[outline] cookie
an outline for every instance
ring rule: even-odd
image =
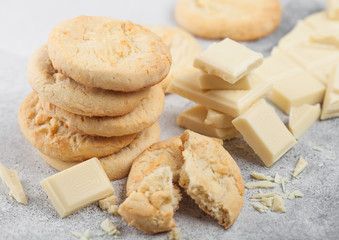
[[[180,174],[179,185],[184,188],[189,196],[192,197],[202,210],[216,219],[218,223],[226,228],[231,226],[238,216],[242,208],[244,199],[244,186],[240,170],[236,163],[224,147],[212,139],[208,137],[186,130],[181,137],[183,143],[184,149],[182,153],[184,161]]]
[[[160,140],[160,128],[157,122],[150,127],[139,133],[137,135],[133,141],[127,146],[123,148],[119,151],[111,155],[104,157],[99,158],[99,162],[100,161],[108,177],[111,181],[121,179],[127,177],[134,159],[140,154],[147,148],[154,143]],[[56,159],[39,152],[44,161],[46,162],[58,171],[62,171],[81,162],[67,162]]]
[[[82,161],[94,157],[99,157],[106,156],[118,151],[132,142],[136,135],[134,134],[118,137],[95,137],[72,132],[64,126],[64,123],[57,119],[48,116],[40,104],[38,95],[34,92],[31,92],[23,102],[19,110],[18,119],[21,131],[28,141],[41,152],[55,158],[65,161]]]
[[[202,50],[202,49],[197,40],[190,34],[183,30],[179,28],[175,28],[163,26],[145,26],[151,31],[159,36],[169,49],[172,57],[172,63],[169,74],[167,76],[161,83],[163,90],[166,91],[166,89],[169,84],[173,79],[175,73],[179,72],[188,67],[192,67],[194,59]]]
[[[132,192],[137,190],[141,183],[144,178],[154,172],[157,168],[162,167],[169,166],[173,174],[173,178],[174,182],[178,182],[181,167],[183,164],[183,160],[181,152],[181,148],[182,144],[180,137],[174,137],[154,144],[147,149],[134,160],[131,170],[128,176],[126,187],[126,195],[128,196]]]
[[[125,92],[136,91],[149,87],[158,83],[165,78],[169,71],[171,63],[171,57],[168,49],[158,36],[141,26],[128,21],[122,21],[107,17],[80,16],[73,19],[64,21],[55,26],[51,32],[48,39],[48,54],[55,69],[59,72],[86,86]]]
[[[257,39],[266,36],[275,30],[280,23],[282,15],[282,11],[279,0],[258,0],[254,1],[248,0],[221,0],[217,1],[203,0],[178,0],[175,10],[175,18],[180,25],[193,34],[200,37],[211,39],[230,38],[239,41],[248,41]]]
[[[147,96],[149,89],[135,92],[119,92],[97,88],[88,87],[80,84],[68,77],[60,73],[54,69],[47,53],[47,48],[45,44],[36,50],[32,55],[28,63],[27,74],[30,85],[38,94],[48,101],[70,112],[86,116],[114,116],[123,115],[129,113],[139,105],[141,100]]]
[[[175,228],[174,212],[178,209],[181,198],[179,189],[173,185],[171,168],[168,166],[158,168],[152,173],[144,178],[140,184],[137,190],[132,192],[128,197],[119,207],[118,212],[122,218],[126,221],[126,223],[150,234],[154,234],[160,232],[168,231]]]
[[[43,101],[43,106],[48,115],[59,119],[65,123],[71,131],[92,135],[104,136],[108,137],[115,136],[121,136],[134,133],[139,132],[147,128],[157,121],[163,111],[165,98],[161,86],[157,85],[152,87],[147,97],[142,100],[141,101],[139,106],[131,112],[123,116],[111,117],[87,117],[71,113]]]

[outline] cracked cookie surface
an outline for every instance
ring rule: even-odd
[[[56,118],[49,117],[43,109],[39,101],[39,97],[35,92],[31,92],[22,103],[18,115],[18,120],[20,128],[23,134],[30,143],[40,151],[45,154],[64,161],[82,161],[94,157],[99,157],[106,156],[118,151],[132,142],[136,135],[134,134],[118,137],[102,137],[92,136],[71,132],[65,125],[65,124]]]
[[[118,91],[123,91],[127,92],[140,90],[156,84],[166,77],[169,71],[171,63],[171,57],[168,49],[158,36],[147,29],[141,26],[128,21],[122,21],[107,17],[80,16],[73,19],[67,20],[56,25],[50,33],[48,41],[48,54],[55,69],[84,85]]]
[[[70,112],[86,116],[115,116],[127,114],[133,110],[139,105],[141,100],[146,97],[149,91],[149,88],[141,91],[133,92],[120,92],[90,87],[80,84],[72,79],[60,73],[54,69],[47,52],[47,46],[43,45],[36,50],[32,55],[29,61],[27,71],[27,77],[32,88],[42,97],[46,100]]]
[[[121,136],[134,133],[139,132],[151,126],[155,122],[156,122],[163,112],[165,97],[160,85],[156,85],[151,88],[147,97],[141,100],[140,104],[131,112],[125,115],[113,117],[88,117],[75,114],[69,112],[55,106],[47,102],[41,101],[44,109],[48,115],[58,118],[66,124],[71,131],[92,135],[111,137],[112,136]]]

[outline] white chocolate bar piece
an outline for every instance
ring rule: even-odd
[[[292,107],[290,114],[289,123],[289,128],[291,132],[295,137],[297,139],[299,139],[306,131],[309,127],[310,127],[319,119],[321,111],[320,104],[312,105],[306,104],[299,107]]]
[[[327,13],[328,17],[332,20],[339,20],[339,0],[327,0]]]
[[[331,118],[339,117],[339,67],[337,66],[332,69],[326,91],[322,108],[321,119],[323,120]]]
[[[216,90],[248,90],[252,87],[251,80],[251,75],[247,75],[235,83],[233,84],[227,82],[215,75],[207,74],[205,73],[200,76],[200,88],[206,90],[211,90],[209,89]]]
[[[284,204],[284,201],[282,197],[278,195],[276,195],[273,200],[273,202],[271,210],[274,212],[280,212],[285,213],[286,211]]]
[[[271,84],[261,79],[257,78],[253,78],[253,88],[250,90],[202,90],[199,85],[200,72],[196,71],[197,72],[184,72],[177,74],[173,80],[168,87],[167,91],[171,93],[175,93],[190,100],[202,105],[206,106],[208,108],[214,109],[229,115],[235,117],[243,112],[256,100],[264,96],[268,93],[271,88]]]
[[[201,53],[195,58],[194,62],[194,66],[209,74],[215,75],[232,84],[236,82],[246,75],[261,64],[262,64],[263,58],[262,54],[255,52],[236,42],[228,38],[227,38],[217,43],[213,44],[206,50]]]
[[[237,130],[241,133],[245,140],[251,147],[264,163],[268,167],[272,165],[296,143],[295,139],[285,126],[278,116],[273,108],[262,99],[255,103],[247,110],[237,118],[233,120],[233,124]]]
[[[279,81],[273,85],[273,89],[268,98],[283,111],[287,114],[289,114],[292,107],[296,107],[300,106],[304,104],[312,104],[322,103],[325,91],[325,86],[312,75],[305,71],[301,72],[281,81]]]
[[[239,134],[237,130],[232,126],[233,127],[223,128],[216,128],[205,124],[204,121],[206,118],[207,113],[207,109],[204,106],[198,105],[180,114],[179,115],[177,119],[177,124],[182,127],[187,128],[191,130],[207,136],[220,138],[223,139],[231,139],[236,137],[240,135]]]
[[[264,60],[263,64],[253,71],[252,74],[256,77],[262,78],[264,80],[268,82],[274,83],[280,80],[283,80],[295,74],[303,71],[304,70],[300,67],[299,67],[297,63],[280,50],[279,49],[275,49],[273,55],[266,58]]]
[[[328,64],[339,61],[339,50],[335,47],[331,46],[308,43],[309,44],[300,44],[293,47],[285,51],[288,56],[289,56],[299,64],[305,69],[310,70],[323,65]]]
[[[327,86],[329,80],[330,74],[330,73],[333,68],[337,63],[338,62],[334,62],[332,63],[328,63],[318,67],[313,68],[308,71],[312,74],[326,86]]]
[[[315,30],[320,29],[326,27],[330,28],[334,28],[339,29],[339,22],[335,20],[330,19],[328,16],[326,11],[321,11],[308,16],[304,20],[305,23]]]
[[[216,128],[224,128],[233,127],[232,120],[235,118],[231,116],[220,112],[212,109],[207,109],[207,114],[205,119],[204,122],[207,125],[209,125]]]
[[[278,46],[279,48],[283,50],[287,50],[301,43],[308,41],[309,37],[313,31],[312,27],[302,21],[299,21],[294,28],[279,41]]]
[[[337,0],[327,0],[327,14],[329,18],[329,19],[334,20],[339,20],[339,1]]]
[[[294,170],[292,175],[293,177],[297,177],[308,165],[308,163],[301,155]]]
[[[339,48],[339,33],[338,29],[324,28],[323,28],[316,31],[312,34],[310,36],[310,42],[328,45],[334,46],[338,48]]]
[[[0,163],[0,175],[2,179],[10,189],[9,195],[15,199],[18,202],[25,205],[27,204],[27,199],[24,192],[23,188],[18,175],[17,171],[8,169],[5,167]]]
[[[100,162],[96,157],[72,167],[58,173],[45,179],[40,183],[59,215],[63,218],[77,210],[99,200],[114,194],[114,190]]]

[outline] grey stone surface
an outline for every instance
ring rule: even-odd
[[[230,229],[226,230],[221,227],[210,217],[201,211],[190,198],[185,195],[175,216],[176,222],[185,239],[338,239],[339,231],[339,119],[318,122],[312,126],[291,150],[269,169],[264,168],[260,160],[241,138],[226,142],[224,146],[236,160],[242,172],[245,183],[251,180],[249,175],[253,170],[273,176],[276,172],[290,179],[290,175],[301,155],[310,163],[299,179],[295,179],[286,185],[288,191],[298,189],[304,193],[304,198],[285,201],[287,212],[284,214],[271,212],[264,214],[257,213],[250,205],[248,198],[258,190],[246,190],[244,207],[238,219]],[[63,220],[59,218],[39,184],[42,179],[57,172],[43,162],[36,151],[22,135],[17,124],[17,112],[21,102],[31,90],[26,79],[25,70],[29,53],[34,49],[24,49],[19,53],[10,47],[10,36],[5,35],[0,41],[0,49],[6,49],[0,52],[0,162],[9,168],[17,170],[28,198],[28,206],[20,205],[7,195],[8,188],[0,181],[0,239],[76,239],[70,232],[83,232],[89,228],[94,239],[112,239],[108,236],[96,237],[95,234],[101,232],[99,225],[107,217],[117,224],[122,233],[121,239],[166,239],[167,234],[159,234],[152,237],[126,225],[120,217],[110,215],[100,210],[97,205],[93,204],[78,211]],[[316,0],[282,0],[284,8],[284,19],[278,30],[268,37],[245,45],[266,55],[282,36],[291,29],[298,20],[311,13],[325,9],[324,1]],[[195,104],[176,95],[167,95],[165,110],[160,120],[163,139],[181,134],[184,130],[178,127],[175,122],[178,114]],[[28,13],[37,13],[30,19],[20,19],[30,25],[36,21],[41,9],[33,9],[36,0],[32,5],[18,8],[21,17]],[[156,17],[164,16],[167,20],[161,20],[157,22],[175,25],[173,17],[164,10],[172,11],[174,2],[166,1],[165,7],[159,9],[164,12]],[[123,200],[125,195],[125,179],[112,182],[120,199]],[[10,17],[12,12],[5,12],[4,7],[10,5],[9,1],[0,3],[2,11],[0,15],[1,24],[5,24],[2,17]],[[33,35],[19,41],[31,41],[24,46],[33,46],[37,40]],[[8,33],[20,37],[18,30],[7,27]],[[152,1],[145,1],[143,8],[152,7]],[[323,148],[323,152],[313,151],[314,145]],[[92,15],[102,15],[98,7],[94,7],[95,11]],[[142,9],[134,13],[139,16],[134,21],[140,21]],[[41,19],[41,26],[50,26],[48,21]],[[67,13],[58,12],[62,19],[68,18]],[[206,47],[212,42],[200,40],[203,46]],[[40,29],[36,29],[31,33],[39,36]],[[72,3],[69,7],[75,11],[76,4]],[[278,111],[280,116],[286,121],[287,117]],[[8,47],[3,47],[2,41],[6,42]],[[57,14],[52,11],[51,18]],[[280,188],[276,187],[276,191],[282,192]],[[111,17],[116,14],[112,9]],[[125,1],[126,6],[131,1]],[[102,1],[107,5],[108,1]],[[88,2],[83,3],[87,6]]]

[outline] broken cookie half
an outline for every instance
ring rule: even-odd
[[[244,198],[244,187],[240,169],[229,153],[225,150],[223,146],[211,138],[186,130],[181,137],[183,144],[183,150],[182,154],[184,159],[184,163],[181,170],[179,182],[180,186],[184,188],[189,196],[192,197],[202,210],[217,220],[220,225],[229,228],[234,222],[238,216],[243,206]]]
[[[120,205],[118,212],[129,225],[136,227],[144,232],[152,234],[165,231],[168,231],[175,228],[174,212],[178,209],[181,196],[180,191],[172,182],[173,174],[170,167],[166,166],[155,169],[154,172],[144,178],[137,189],[129,194],[128,198]]]

